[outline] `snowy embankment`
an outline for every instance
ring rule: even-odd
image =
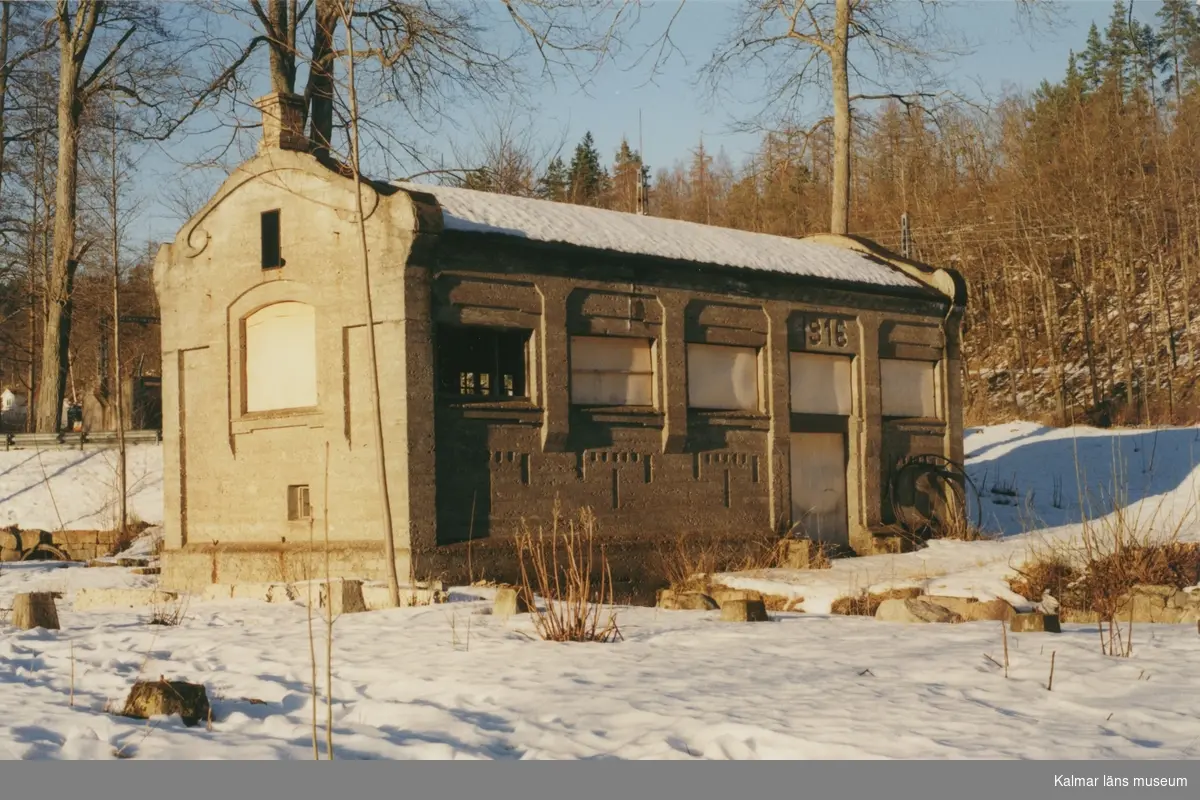
[[[799,607],[809,613],[828,613],[832,602],[840,597],[911,586],[922,587],[927,594],[1005,600],[1020,608],[1028,608],[1027,599],[1011,592],[1006,579],[1033,553],[1051,544],[1079,542],[1083,517],[1093,520],[1111,514],[1116,506],[1140,527],[1173,532],[1177,527],[1182,540],[1200,541],[1200,428],[1167,428],[1156,430],[1051,429],[1028,422],[969,429],[966,436],[967,472],[978,491],[978,504],[972,491],[971,516],[998,538],[980,542],[936,541],[916,552],[838,560],[830,570],[810,571],[770,570],[721,576],[721,584],[805,600]]]
[[[624,641],[614,644],[560,644],[538,641],[528,617],[491,617],[488,589],[456,589],[447,605],[343,615],[333,628],[333,739],[338,758],[913,758],[1180,759],[1200,757],[1200,637],[1192,625],[1142,626],[1131,659],[1101,656],[1094,626],[1065,625],[1063,634],[1010,634],[1007,680],[1000,624],[904,625],[814,613],[777,613],[768,624],[721,623],[715,613],[618,608]],[[95,585],[146,585],[155,580],[123,569],[4,564],[0,566],[0,606],[8,606],[15,591],[64,591],[58,607],[63,630],[19,632],[0,623],[0,758],[69,758],[304,759],[312,756],[313,677],[307,607],[239,601],[189,602],[179,627],[149,625],[151,609],[75,612],[69,602],[75,589]],[[1009,482],[1015,472],[1022,506],[999,505],[986,498],[990,524],[1013,534],[999,543],[944,543],[911,556],[890,557],[892,568],[957,590],[1002,585],[1008,558],[1038,536],[1067,537],[1079,503],[1071,434],[1015,424],[972,433],[968,439],[976,481],[987,470]],[[1076,431],[1091,495],[1111,480],[1114,446],[1127,459],[1130,500],[1165,497],[1164,512],[1183,514],[1190,508],[1194,430],[1118,434]],[[212,726],[185,727],[177,718],[140,721],[114,715],[135,679],[160,677],[205,683],[214,707]],[[862,575],[886,580],[887,561],[873,556],[804,575],[830,585],[852,581],[849,563],[875,564]],[[319,739],[324,742],[325,631],[318,618],[314,637],[321,698]],[[1049,528],[1021,535],[1022,519],[1034,512]],[[1153,446],[1155,465],[1144,472],[1138,460]],[[1064,498],[1051,496],[1061,471]],[[64,456],[62,477],[79,467]],[[776,574],[778,584],[802,579]]]
[[[16,525],[24,529],[56,530],[112,530],[115,526],[118,488],[115,450],[22,449],[0,452],[0,527]],[[127,448],[129,499],[129,511],[136,518],[151,524],[160,524],[163,516],[161,447],[157,445],[135,445]]]

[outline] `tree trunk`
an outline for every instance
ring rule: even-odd
[[[314,39],[312,49],[312,66],[306,89],[310,117],[309,128],[309,139],[314,151],[320,154],[327,154],[331,145],[333,129],[333,74],[335,62],[333,48],[333,42],[338,16],[335,0],[316,0],[315,11],[316,15]]]
[[[55,432],[60,429],[65,386],[67,378],[73,283],[76,270],[76,235],[79,128],[83,108],[79,90],[81,57],[77,57],[75,37],[84,33],[78,30],[74,37],[64,24],[60,33],[60,65],[58,107],[58,153],[53,242],[53,257],[46,287],[46,312],[40,388],[37,399],[36,425],[38,432]]]
[[[54,595],[49,592],[39,592],[37,593],[19,593],[14,596],[12,610],[12,624],[20,630],[30,630],[36,628],[44,628],[48,630],[59,630],[60,626],[56,608]]]
[[[11,11],[10,1],[6,0],[0,3],[0,191],[3,188],[3,180],[5,173],[5,147],[6,139],[5,116],[7,95],[8,71],[8,49],[10,33]],[[0,198],[4,195],[0,192]]]
[[[848,72],[849,28],[851,15],[850,0],[837,0],[836,6],[833,38],[830,51],[834,118],[833,123],[833,161],[831,223],[830,229],[833,234],[847,234],[849,230],[851,167],[851,114]]]
[[[292,29],[289,23],[289,12],[287,0],[269,0],[268,13],[269,60],[271,88],[273,92],[291,93],[295,91],[296,58],[295,53],[295,41],[289,40],[289,34]]]

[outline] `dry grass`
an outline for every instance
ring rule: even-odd
[[[596,543],[596,522],[594,514],[585,508],[576,519],[564,520],[556,502],[550,534],[540,528],[535,535],[526,528],[517,536],[517,544],[521,573],[521,591],[530,609],[538,634],[543,640],[561,642],[614,642],[623,638],[617,623],[614,608],[612,575],[603,546]],[[538,596],[545,599],[544,607],[539,607],[535,601]]]
[[[1080,539],[1072,542],[1043,545],[1022,566],[1014,568],[1018,575],[1009,581],[1012,590],[1035,603],[1048,594],[1058,600],[1063,611],[1093,613],[1101,622],[1101,649],[1106,654],[1128,656],[1132,654],[1132,618],[1122,627],[1119,611],[1135,586],[1156,585],[1183,589],[1200,583],[1200,544],[1179,542],[1180,531],[1192,517],[1191,508],[1172,523],[1161,519],[1161,503],[1147,515],[1142,504],[1131,506],[1118,499],[1114,500],[1112,513],[1098,520],[1084,519]]]
[[[186,609],[187,605],[186,594],[171,601],[157,602],[152,606],[149,624],[153,625],[174,627],[180,625],[186,617]]]

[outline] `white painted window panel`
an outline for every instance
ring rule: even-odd
[[[936,362],[890,359],[881,359],[880,365],[881,375],[882,413],[886,417],[937,418],[936,385]]]
[[[790,437],[791,486],[793,523],[814,540],[832,544],[849,545],[845,436],[841,433],[793,433]]]
[[[652,345],[651,340],[619,337],[571,337],[571,395],[573,403],[579,405],[622,405],[653,406],[653,368]]]
[[[758,385],[759,381],[758,355],[756,348],[699,344],[688,344],[688,394],[690,406],[703,409],[759,411]]]
[[[312,306],[296,302],[282,302],[265,307],[249,316],[245,322],[245,362],[246,410],[252,412],[313,407],[318,404],[317,391],[315,314]]]
[[[843,356],[808,353],[790,353],[791,410],[796,413],[850,416],[851,412],[851,359]]]

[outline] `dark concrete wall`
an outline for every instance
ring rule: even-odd
[[[435,562],[445,561],[446,544],[493,539],[548,523],[556,499],[568,513],[585,505],[596,513],[602,535],[660,540],[685,535],[751,538],[787,529],[791,522],[788,438],[796,423],[790,412],[789,352],[813,350],[854,355],[854,410],[847,427],[851,545],[860,553],[874,551],[874,533],[891,521],[883,498],[891,466],[906,455],[930,452],[961,459],[961,418],[952,401],[959,396],[958,320],[945,320],[947,300],[929,289],[902,296],[847,290],[791,277],[722,270],[521,242],[488,235],[446,233],[427,262],[433,340],[423,362],[435,363],[437,323],[479,325],[530,330],[529,399],[468,403],[436,398],[431,411],[436,479],[436,541],[421,543]],[[654,340],[655,404],[653,408],[581,408],[570,405],[568,340],[571,334],[635,336]],[[686,343],[742,344],[760,348],[760,411],[698,411],[687,406]],[[939,420],[884,420],[880,415],[879,357],[939,360]],[[842,322],[847,335],[838,341],[808,335],[811,325],[828,319]]]

